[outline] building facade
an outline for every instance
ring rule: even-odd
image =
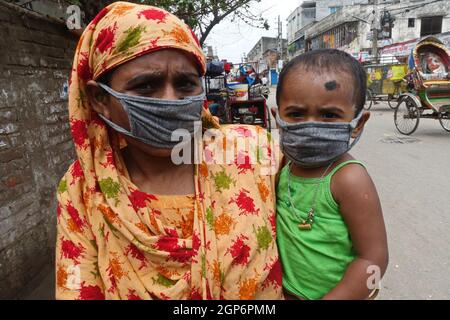
[[[337,7],[336,11],[317,21],[309,24],[297,31],[293,41],[289,47],[290,58],[305,51],[323,48],[337,48],[356,55],[362,52],[371,54],[373,46],[372,42],[373,26],[378,26],[381,35],[381,22],[384,16],[389,14],[394,23],[388,29],[388,36],[378,40],[378,47],[382,48],[393,44],[420,38],[427,35],[435,35],[450,31],[450,1],[420,0],[400,1],[387,1],[379,0],[377,8],[378,16],[374,15],[375,7],[371,2],[355,5],[343,5],[341,10]],[[317,16],[320,17],[319,11],[325,14],[326,10],[319,8],[319,0],[316,4]],[[336,6],[328,6],[330,13]],[[327,1],[331,5],[333,1]]]
[[[289,16],[287,25],[288,33],[288,46],[289,58],[299,54],[308,49],[305,36],[310,28],[315,24],[332,15],[336,14],[342,10],[346,11],[350,7],[354,7],[360,5],[371,5],[374,0],[362,0],[358,1],[352,0],[318,0],[314,1],[305,1]],[[349,41],[353,41],[355,27],[353,23],[346,26],[342,26],[330,34],[325,35],[325,43],[329,42],[339,33],[339,43]],[[395,4],[401,2],[398,0],[378,0],[379,5]]]
[[[301,29],[302,25],[301,24],[301,16],[302,10],[301,6],[299,6],[291,13],[287,19],[287,40],[289,44],[293,42],[295,35],[296,32]]]
[[[278,38],[264,37],[262,37],[255,45],[250,51],[247,55],[247,58],[248,62],[258,62],[262,60],[263,60],[264,53],[268,50],[277,50],[278,46]],[[286,52],[287,48],[287,41],[286,39],[282,39],[283,51]]]
[[[282,48],[283,54],[281,55],[278,49],[278,38],[262,37],[247,55],[246,61],[250,63],[254,62],[258,63],[258,72],[263,73],[271,69],[276,69],[278,64],[278,60],[287,60],[287,39],[282,39]]]

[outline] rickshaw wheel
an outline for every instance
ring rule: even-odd
[[[366,93],[366,104],[364,105],[364,109],[366,110],[370,110],[373,105],[373,96],[371,91],[369,90],[367,90]]]
[[[398,97],[394,96],[396,95],[389,94],[388,97],[387,101],[390,108],[392,109],[396,109],[398,105]]]
[[[444,113],[440,113],[439,116],[439,121],[441,125],[445,131],[450,132],[450,113],[448,112]]]
[[[394,119],[395,125],[398,131],[402,134],[406,135],[410,135],[416,131],[418,127],[420,119],[420,111],[419,107],[412,97],[407,96],[403,96],[399,101],[394,113]]]

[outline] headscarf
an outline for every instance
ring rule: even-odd
[[[78,158],[62,179],[58,189],[58,215],[56,259],[56,298],[64,299],[278,299],[281,293],[281,273],[275,241],[274,187],[271,177],[256,178],[252,167],[196,165],[195,185],[196,189],[192,237],[185,238],[166,227],[156,214],[147,208],[145,203],[158,197],[138,191],[130,180],[120,150],[126,143],[122,136],[109,129],[93,110],[86,93],[86,85],[89,80],[97,79],[110,70],[126,62],[148,53],[167,48],[178,49],[188,53],[197,64],[201,73],[205,74],[205,58],[196,36],[186,24],[170,13],[158,8],[124,2],[116,2],[103,9],[87,27],[80,39],[76,50],[69,90],[69,107],[70,125]],[[256,136],[259,129],[237,128],[231,127],[232,135]],[[219,127],[206,108],[203,113],[204,127]],[[239,187],[248,183],[245,188]]]

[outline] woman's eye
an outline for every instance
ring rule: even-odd
[[[295,118],[299,118],[303,117],[303,114],[300,112],[290,112],[292,113],[288,113],[288,117]]]
[[[135,88],[136,91],[143,91],[147,92],[150,91],[155,90],[155,86],[153,84],[148,83],[140,85]]]
[[[197,83],[191,82],[187,82],[182,84],[178,87],[182,90],[185,91],[191,91],[197,88],[198,88],[199,85]]]

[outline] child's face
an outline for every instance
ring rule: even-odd
[[[281,93],[279,109],[281,119],[289,123],[304,122],[351,122],[355,116],[355,111],[354,90],[353,86],[354,80],[351,76],[344,72],[340,73],[330,72],[319,74],[312,72],[305,72],[301,67],[290,71],[285,79],[283,89]]]

